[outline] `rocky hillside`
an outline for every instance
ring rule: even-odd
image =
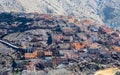
[[[0,12],[12,12],[10,11],[17,12],[23,12],[27,13],[31,12],[44,13],[61,14],[68,15],[73,15],[78,17],[79,18],[84,17],[88,17],[96,20],[102,23],[103,22],[107,24],[105,25],[107,25],[114,28],[119,28],[120,22],[119,20],[120,16],[119,18],[120,14],[119,16],[120,10],[120,0],[0,0]]]

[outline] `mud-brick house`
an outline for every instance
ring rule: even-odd
[[[44,53],[44,49],[40,47],[36,47],[38,48],[34,48],[34,51],[37,51],[38,53],[37,57],[43,57],[44,55],[43,51]]]
[[[72,45],[75,50],[80,50],[85,47],[85,43],[80,43],[76,42],[72,44]]]
[[[91,45],[90,43],[88,47],[93,49],[101,47],[101,45],[97,43],[91,43]]]
[[[71,47],[70,43],[61,43],[57,45],[60,47],[60,50],[69,50]]]
[[[60,56],[62,57],[71,59],[72,58],[72,54],[75,52],[72,50],[59,50]]]
[[[34,51],[33,47],[28,47],[27,49],[26,47],[25,53],[33,53]]]
[[[88,31],[88,26],[84,25],[80,26],[81,33],[82,32]]]
[[[33,42],[32,46],[38,48],[43,47],[43,45],[41,41],[39,41],[34,43]]]
[[[83,40],[87,40],[87,37],[85,33],[78,33],[76,34],[79,39]]]
[[[16,20],[12,25],[13,27],[17,27],[19,24]]]
[[[73,42],[73,36],[63,36],[62,41],[66,42],[65,43],[69,42]]]
[[[29,43],[27,42],[25,42],[21,41],[20,46],[21,49],[27,49],[29,47]]]
[[[47,56],[52,56],[52,51],[44,51],[44,55]]]
[[[83,19],[82,22],[84,25],[91,25],[95,22],[91,19]]]
[[[100,54],[100,50],[98,49],[94,49],[96,48],[92,49],[88,49],[88,54]]]
[[[53,16],[48,14],[43,14],[38,17],[45,20],[49,20],[53,19]]]
[[[74,33],[72,29],[73,28],[67,27],[63,27],[62,30],[63,34],[69,36],[74,34]]]
[[[118,46],[113,46],[114,50],[118,52],[120,52],[120,47]]]
[[[77,26],[82,26],[83,25],[81,21],[76,21],[75,24]]]
[[[61,42],[62,38],[63,40],[63,35],[61,34],[57,34],[59,35],[53,35],[52,37],[54,42]]]
[[[60,64],[68,63],[68,59],[67,58],[55,57],[56,58],[52,58],[52,64],[56,66]]]
[[[33,62],[29,62],[28,65],[26,65],[27,70],[30,71],[36,71],[35,64]]]
[[[90,34],[89,36],[92,42],[96,42],[99,41],[100,38],[99,37],[97,34]]]
[[[0,29],[0,35],[2,35],[7,34],[7,30],[3,29]]]
[[[57,24],[50,24],[49,23],[48,28],[53,28],[57,27]]]
[[[118,40],[117,43],[118,46],[120,46],[120,40]]]
[[[25,53],[24,56],[26,59],[34,59],[38,57],[40,53],[39,51],[35,51],[32,53]]]
[[[29,47],[30,48],[27,48],[24,54],[25,58],[28,59],[35,59],[35,58],[43,56],[43,50],[41,49]]]
[[[110,34],[114,33],[114,29],[104,26],[102,26],[101,25],[100,30],[102,33]]]
[[[76,27],[77,26],[73,23],[68,23],[69,27],[72,28]]]
[[[99,31],[99,27],[92,25],[87,28],[92,32],[98,32]]]
[[[99,55],[101,56],[99,57],[106,58],[111,58],[111,54],[109,53],[104,53]]]
[[[51,61],[52,60],[53,52],[49,50],[47,51],[48,50],[44,51],[44,56],[46,61]]]
[[[26,66],[27,70],[30,71],[31,71],[44,70],[45,66],[44,68],[44,64],[42,60],[41,60],[35,59],[37,60],[33,60],[29,62],[28,63]]]
[[[68,17],[68,22],[70,23],[74,23],[76,19],[76,17],[75,16],[72,16]]]
[[[57,15],[59,19],[64,19],[62,20],[67,19],[67,16],[63,15],[58,15],[60,16]],[[56,17],[55,15],[54,17]]]
[[[71,27],[74,33],[81,33],[80,27],[76,26],[75,27]]]

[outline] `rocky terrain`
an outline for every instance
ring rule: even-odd
[[[119,32],[120,26],[120,0],[0,0],[0,75],[56,75],[100,75],[104,73],[114,75],[115,72],[116,75],[120,75],[119,71],[120,65],[120,30]]]
[[[0,16],[0,48],[0,56],[2,61],[0,63],[0,71],[1,75],[5,75],[18,74],[27,75],[31,74],[32,75],[36,74],[47,75],[53,75],[53,72],[55,73],[54,75],[92,75],[98,70],[106,68],[115,67],[120,67],[120,31],[116,30],[117,29],[110,28],[93,19],[89,18],[81,18],[79,19],[74,16],[68,16],[60,15],[48,14],[28,13],[29,14],[21,13],[1,13]]]
[[[0,12],[19,12],[30,13],[34,13],[49,14],[49,13],[61,15],[71,15],[79,17],[77,18],[86,17],[91,18],[102,23],[104,23],[110,27],[119,29],[120,25],[120,13],[119,15],[120,11],[120,0],[91,0],[93,1],[87,0],[0,0]]]

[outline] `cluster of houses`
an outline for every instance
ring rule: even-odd
[[[80,21],[78,20],[74,17],[68,17],[66,20],[66,17],[62,16],[61,18],[60,16],[56,17],[56,19],[51,18],[49,18],[51,17],[47,15],[47,16],[43,16],[41,17],[46,19],[44,20],[49,20],[44,22],[43,21],[40,25],[46,25],[48,26],[44,28],[47,28],[50,30],[49,34],[50,34],[52,39],[51,38],[52,42],[50,45],[43,46],[36,44],[39,46],[33,47],[33,52],[31,53],[25,53],[25,59],[42,59],[44,63],[44,65],[50,67],[48,66],[54,65],[52,66],[57,66],[61,64],[70,64],[68,63],[74,60],[77,60],[82,57],[85,57],[86,55],[87,54],[93,56],[101,56],[101,55],[105,58],[112,58],[111,54],[116,54],[120,52],[119,40],[119,36],[112,28],[108,28],[108,27],[102,25],[98,26],[97,25],[93,20],[89,19],[81,19]],[[53,25],[52,25],[54,29],[50,28],[50,29],[48,28],[51,27],[50,21],[51,21]],[[37,47],[39,49],[34,49]],[[52,21],[51,19],[52,19],[54,20]],[[49,17],[47,18],[45,17]],[[47,39],[46,41],[48,41]],[[37,40],[36,42],[38,42]],[[40,44],[42,44],[41,42]],[[86,58],[88,58],[87,56]]]
[[[93,58],[100,57],[101,55],[106,58],[114,58],[110,55],[120,53],[120,32],[115,30],[111,28],[109,28],[103,25],[98,24],[98,23],[91,19],[86,18],[80,19],[76,19],[76,17],[72,16],[67,17],[63,15],[55,16],[48,14],[41,14],[41,15],[34,13],[34,16],[32,13],[30,18],[34,19],[33,20],[33,22],[29,23],[25,23],[32,27],[38,29],[39,33],[35,32],[34,33],[28,32],[28,34],[24,34],[28,37],[28,36],[31,38],[27,38],[27,44],[21,44],[21,48],[23,48],[23,55],[20,56],[24,56],[24,60],[30,60],[30,61],[27,65],[27,69],[29,70],[33,69],[32,70],[36,68],[35,65],[39,63],[39,66],[43,68],[44,67],[55,67],[61,64],[69,64],[70,62],[79,61],[80,58],[83,58],[83,60],[87,58],[88,60],[91,59],[93,59],[88,57],[91,56],[93,56]],[[34,59],[40,60],[41,61],[34,64]],[[21,43],[26,41],[20,41]],[[29,36],[33,35],[32,36],[32,37]]]

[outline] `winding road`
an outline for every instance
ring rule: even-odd
[[[7,42],[0,39],[0,41],[1,43],[6,45],[15,49],[20,49],[20,47],[19,47]]]

